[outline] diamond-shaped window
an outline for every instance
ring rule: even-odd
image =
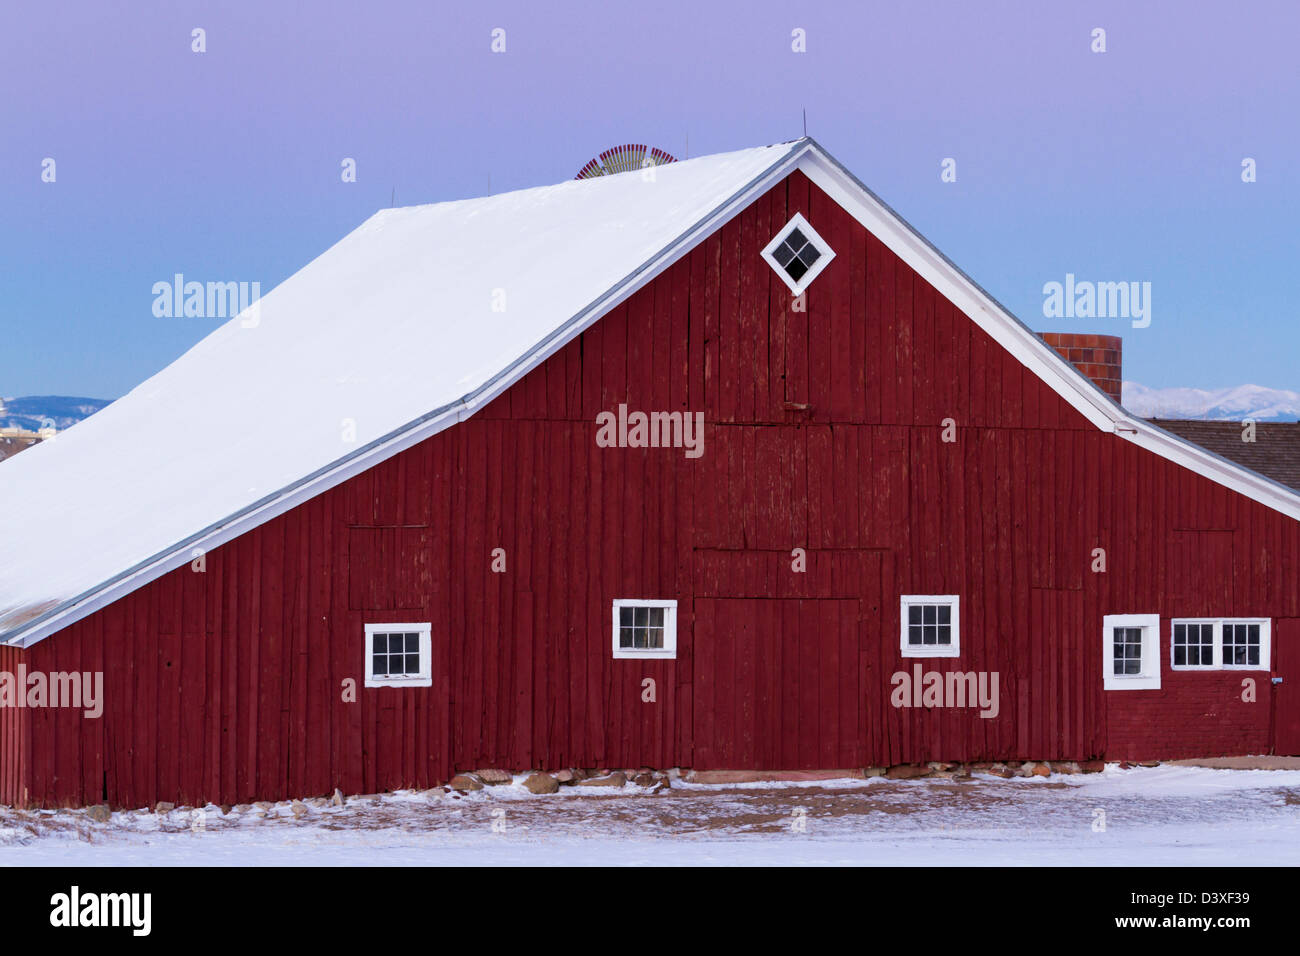
[[[834,252],[800,214],[796,214],[761,253],[795,295],[800,295],[834,256]]]

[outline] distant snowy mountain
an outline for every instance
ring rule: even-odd
[[[0,399],[0,428],[15,427],[37,431],[52,424],[57,430],[63,430],[108,405],[110,401],[83,397],[57,396],[27,396]]]
[[[1249,385],[1213,390],[1180,387],[1160,389],[1152,389],[1135,382],[1124,381],[1121,404],[1130,412],[1141,417],[1212,420],[1240,420],[1248,417],[1258,421],[1300,421],[1300,392]]]
[[[1300,392],[1249,385],[1213,390],[1180,387],[1155,389],[1127,380],[1123,384],[1123,406],[1132,413],[1141,417],[1212,420],[1239,420],[1249,417],[1259,421],[1300,421]],[[51,423],[61,431],[110,404],[108,400],[66,396],[26,396],[0,399],[0,427],[19,427],[35,431]]]

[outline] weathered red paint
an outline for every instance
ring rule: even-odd
[[[6,803],[147,805],[159,800],[230,803],[303,794],[432,786],[461,768],[594,766],[801,769],[937,760],[1151,758],[1269,751],[1274,741],[1298,749],[1300,523],[1092,426],[797,172],[468,421],[437,435],[208,554],[204,573],[182,567],[23,652],[0,648],[4,668],[105,671],[107,708],[99,721],[68,710],[8,710],[0,714],[0,796]],[[1264,672],[1164,673],[1161,691],[1102,690],[1102,615],[1159,612],[1167,652],[1169,616],[1258,615],[1274,618],[1274,659],[1292,671],[1277,697]],[[923,662],[927,669],[999,671],[1000,716],[982,720],[974,710],[893,709],[889,676],[912,665],[897,652],[898,596],[905,593],[960,593],[963,656]],[[429,689],[363,689],[363,624],[387,620],[433,622],[434,682]],[[705,455],[695,461],[672,449],[599,449],[594,442],[596,414],[625,402],[631,409],[705,412]],[[611,660],[609,618],[612,599],[677,597],[680,651],[675,661]],[[758,252],[797,209],[838,251],[799,313]],[[793,548],[807,548],[807,573],[790,571]],[[506,549],[507,573],[491,573],[491,551]],[[1257,678],[1257,703],[1240,699],[1245,676]],[[1090,571],[1095,547],[1107,549],[1107,572]],[[940,441],[944,418],[956,420],[957,442]],[[657,702],[642,702],[643,678],[657,681]],[[357,682],[357,703],[343,702],[343,681]]]

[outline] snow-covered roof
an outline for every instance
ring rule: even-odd
[[[208,550],[469,416],[796,168],[802,172],[1092,423],[1298,519],[1300,495],[1126,413],[907,224],[810,138],[795,142],[709,156],[655,168],[475,199],[382,211],[262,298],[253,313],[227,322],[172,364],[94,416],[0,466],[0,641],[28,646]]]
[[[262,298],[254,313],[230,320],[132,392],[48,442],[32,447],[0,467],[0,638],[34,640],[29,626],[66,602],[81,601],[138,568],[134,587],[154,576],[159,556],[189,541],[170,566],[182,564],[204,535],[312,475],[427,417],[439,418],[525,360],[797,149],[790,143],[698,158],[652,169],[466,200],[382,210]]]

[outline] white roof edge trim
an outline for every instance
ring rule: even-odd
[[[663,272],[797,166],[798,159],[814,147],[809,139],[786,142],[788,149],[767,168],[584,309],[473,392],[414,421],[257,502],[140,563],[92,589],[67,600],[4,634],[0,645],[27,648],[190,561],[196,548],[208,552],[447,428],[471,416]]]
[[[1163,457],[1182,465],[1223,486],[1300,521],[1300,494],[1286,486],[1141,419],[1131,418],[1128,423],[1133,429],[1130,433],[1121,433],[1120,437]]]
[[[958,267],[812,139],[812,148],[800,158],[797,168],[967,316],[1101,431],[1112,433],[1291,518],[1300,521],[1300,493],[1128,413]]]
[[[1040,338],[971,279],[903,219],[821,149],[803,158],[798,168],[917,273],[1098,428],[1109,431],[1126,417],[1119,407]]]

